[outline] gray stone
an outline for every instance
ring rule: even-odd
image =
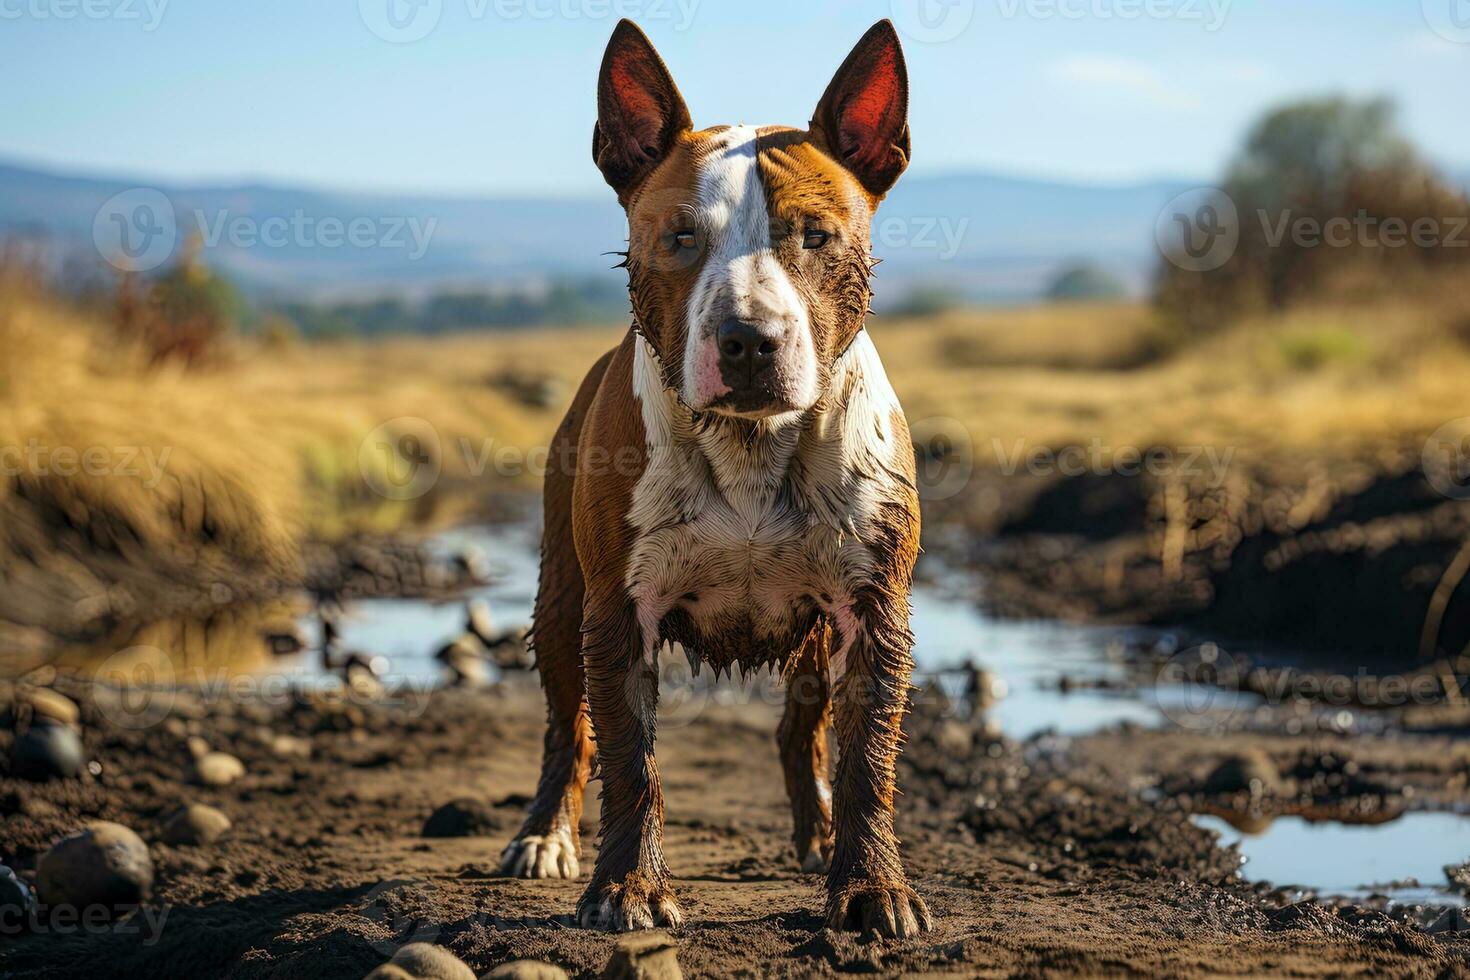
[[[43,855],[38,864],[38,890],[40,899],[47,905],[66,905],[75,907],[102,906],[114,909],[136,906],[146,899],[152,887],[154,868],[147,846],[139,836],[127,827],[112,822],[101,821],[87,824],[83,830],[60,841]]]
[[[0,865],[0,924],[12,925],[26,922],[36,907],[36,898],[31,889],[8,866]]]
[[[75,777],[80,773],[84,760],[84,749],[77,731],[68,725],[52,721],[37,721],[16,737],[11,749],[10,768],[11,774],[18,778],[39,782]]]
[[[420,980],[477,980],[473,971],[449,950],[429,943],[418,942],[409,944],[399,949],[390,960],[390,965],[397,966]]]
[[[162,837],[164,842],[177,846],[194,846],[210,844],[219,839],[231,829],[231,822],[224,813],[210,806],[199,804],[190,804],[176,812],[162,827]]]

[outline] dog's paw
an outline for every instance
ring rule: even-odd
[[[679,928],[684,917],[668,886],[647,884],[634,879],[622,884],[589,887],[578,904],[578,922],[584,928],[616,932],[624,932],[658,927]]]
[[[573,879],[579,875],[579,862],[576,844],[567,830],[558,830],[546,835],[527,835],[514,839],[502,853],[500,868],[502,874],[513,877],[536,879],[551,878]]]
[[[856,932],[886,938],[909,938],[932,929],[932,920],[924,902],[911,887],[903,883],[896,885],[854,884],[837,891],[829,900],[827,911],[828,926],[835,930]]]

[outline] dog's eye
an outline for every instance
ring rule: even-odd
[[[696,237],[694,231],[679,231],[674,234],[674,242],[677,248],[684,249],[691,249],[695,247]]]
[[[803,249],[817,249],[826,245],[830,238],[830,233],[818,229],[806,230],[804,237],[803,244]]]

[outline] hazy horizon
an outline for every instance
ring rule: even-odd
[[[869,23],[892,16],[903,34],[911,77],[915,176],[972,175],[1108,186],[1214,179],[1263,110],[1296,99],[1333,93],[1389,96],[1400,106],[1403,129],[1433,163],[1455,175],[1470,171],[1470,131],[1463,126],[1460,95],[1470,74],[1470,30],[1459,28],[1453,0],[1384,5],[1367,0],[1303,0],[1288,7],[1259,0],[821,0],[797,7],[761,0],[738,5],[710,0],[366,0],[329,7],[265,0],[240,9],[187,7],[167,0],[0,1],[0,55],[10,66],[20,94],[0,138],[0,161],[83,176],[131,175],[186,185],[248,184],[432,197],[592,197],[606,192],[587,152],[600,52],[619,13],[631,13],[662,51],[700,126],[721,122],[802,124],[833,70]],[[774,44],[769,24],[783,24]]]

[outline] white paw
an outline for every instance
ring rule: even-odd
[[[500,869],[502,874],[513,877],[537,879],[548,878],[577,878],[580,872],[577,848],[568,830],[560,830],[547,835],[527,835],[513,840],[502,854]]]

